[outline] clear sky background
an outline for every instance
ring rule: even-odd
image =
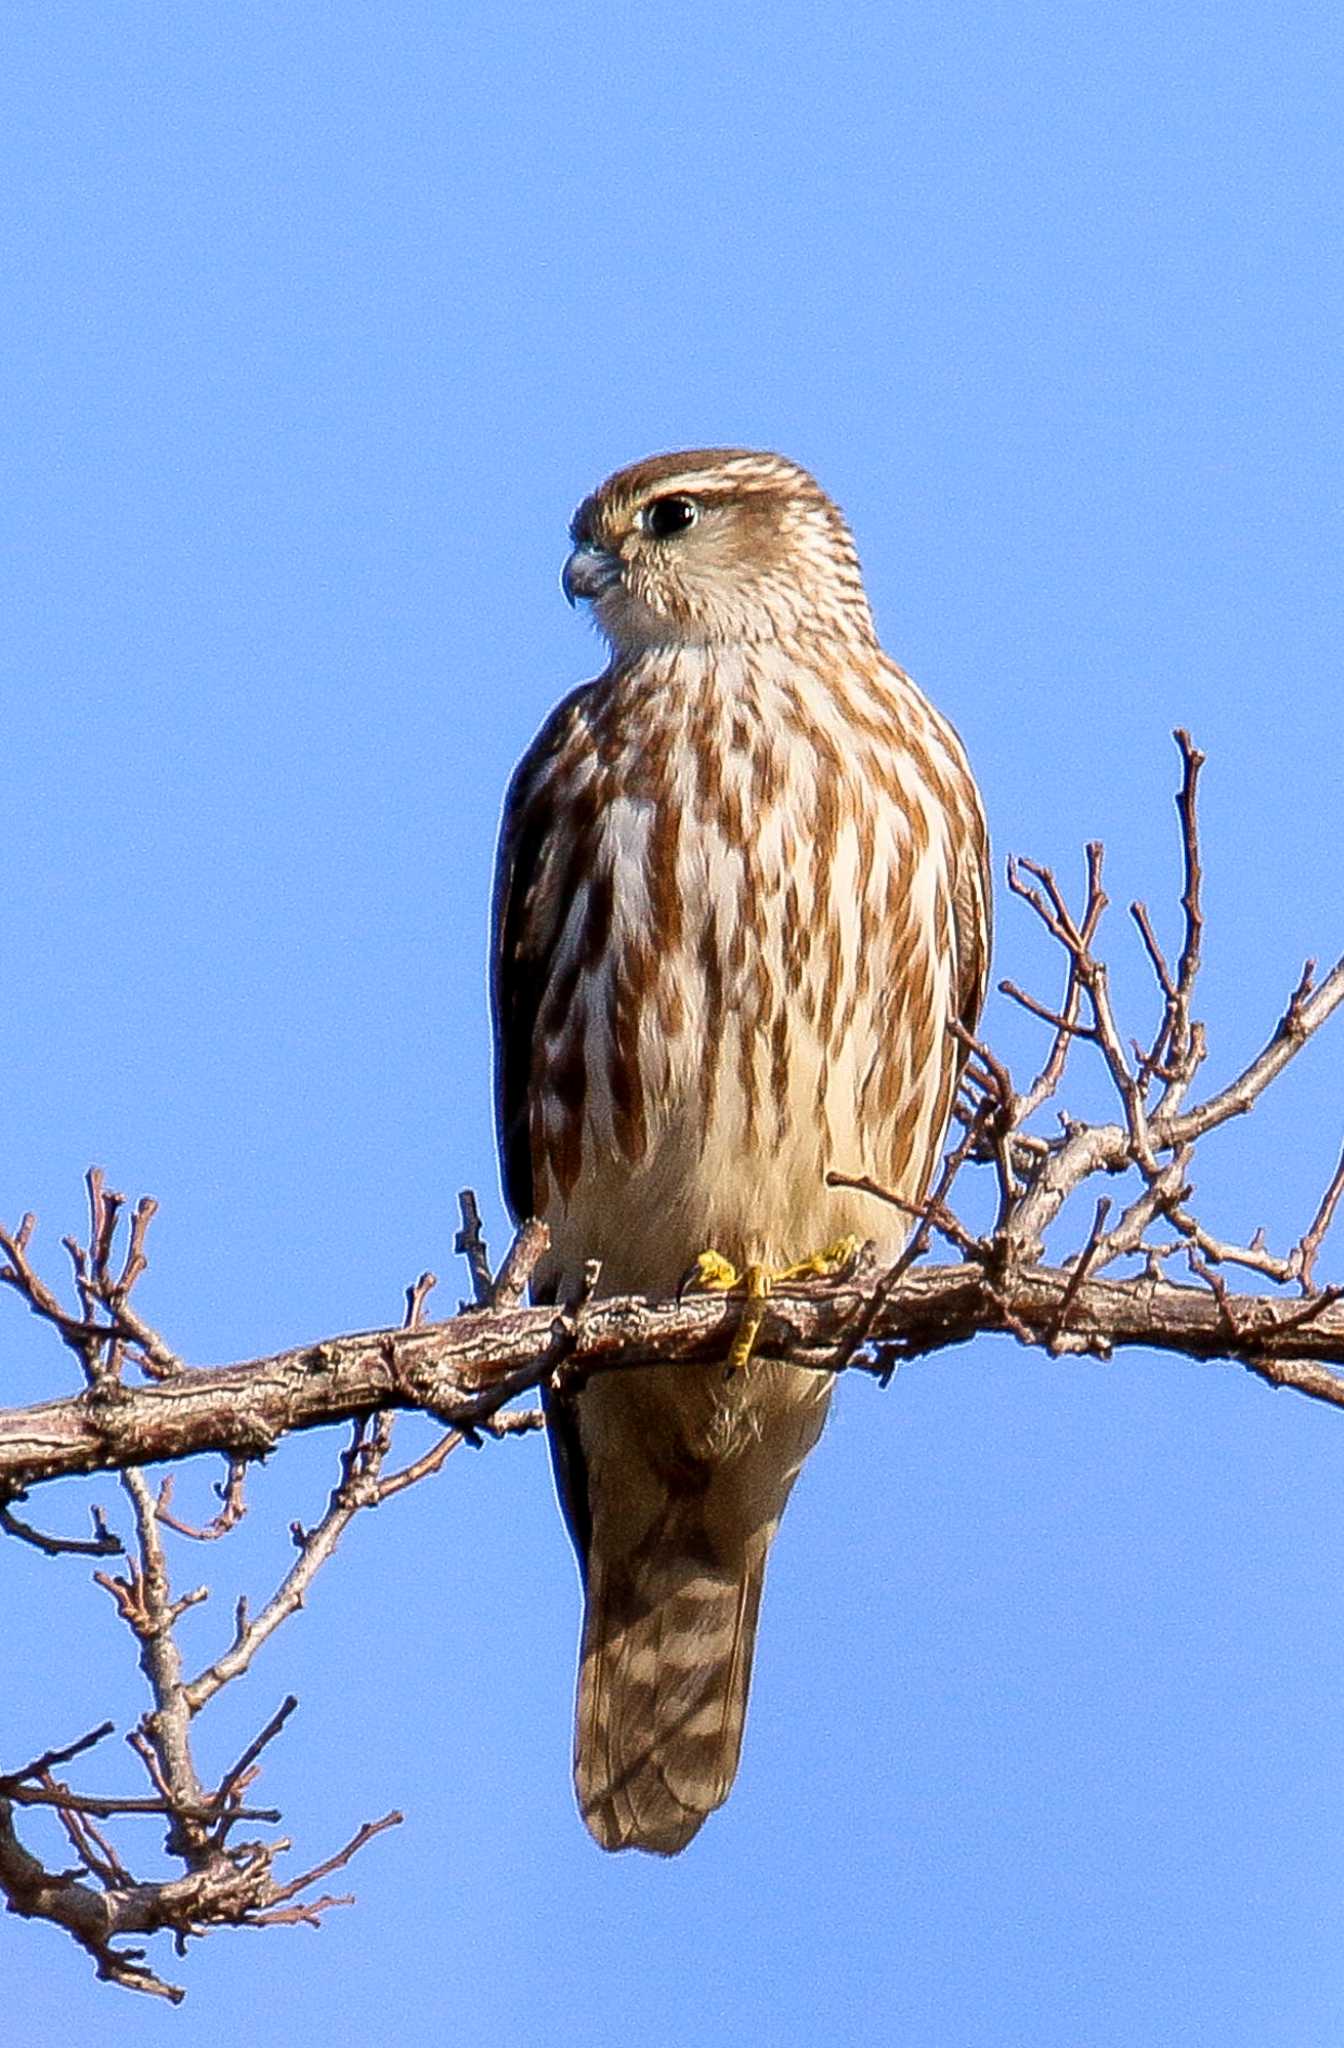
[[[1207,750],[1209,1071],[1229,1075],[1270,1028],[1305,956],[1344,948],[1340,820],[1341,27],[1338,7],[968,5],[723,7],[203,6],[20,0],[6,12],[0,78],[2,437],[0,1215],[36,1208],[51,1272],[90,1162],[162,1203],[144,1307],[194,1362],[215,1362],[397,1318],[404,1283],[433,1264],[453,1306],[454,1191],[472,1183],[503,1248],[490,1123],[483,951],[493,840],[506,775],[551,703],[601,659],[557,587],[572,505],[610,469],[657,449],[724,441],[777,447],[812,467],[853,519],[884,641],[961,727],[983,785],[996,843],[1080,873],[1083,840],[1104,837],[1116,903],[1143,893],[1173,935],[1175,724]],[[212,1937],[176,1967],[191,1992],[179,2013],[95,1984],[84,1959],[51,1931],[0,1921],[3,2035],[16,2042],[406,2041],[1085,2048],[1335,2048],[1344,2034],[1344,1424],[1230,1370],[1129,1355],[1108,1367],[988,1342],[905,1369],[885,1394],[856,1377],[791,1506],[771,1572],[743,1770],[732,1801],[677,1863],[601,1858],[574,1815],[567,1776],[578,1587],[538,1439],[490,1447],[357,1526],[310,1601],[201,1732],[202,1762],[218,1771],[291,1687],[303,1702],[263,1781],[310,1860],[394,1803],[408,1818],[350,1873],[360,1903],[321,1929]],[[0,1560],[0,1757],[9,1764],[143,1703],[127,1640],[84,1568],[9,1547]],[[1212,1226],[1288,1242],[1307,1221],[1344,1129],[1344,1038],[1337,1024],[1249,1124],[1208,1146],[1199,1196]],[[286,1522],[316,1515],[336,1466],[336,1436],[286,1447],[254,1483],[249,1524],[225,1547],[180,1558],[180,1583],[218,1586],[187,1635],[203,1661],[286,1564]],[[3,1398],[38,1399],[68,1383],[55,1345],[3,1307]],[[1026,915],[1001,892],[997,970],[1025,979],[1043,960]],[[1041,1037],[996,998],[989,1028],[1025,1072]],[[1112,928],[1135,1031],[1151,1019],[1121,907]],[[45,1519],[78,1530],[89,1493],[44,1499]],[[108,1752],[98,1781],[138,1790],[133,1759]]]

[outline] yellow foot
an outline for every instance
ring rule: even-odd
[[[737,1268],[724,1255],[713,1249],[706,1249],[700,1253],[682,1282],[678,1291],[683,1292],[691,1286],[707,1291],[730,1291],[742,1282]]]
[[[765,1304],[775,1286],[802,1279],[835,1277],[851,1266],[863,1242],[855,1236],[847,1236],[795,1263],[774,1269],[758,1264],[749,1264],[742,1273],[722,1254],[710,1248],[699,1254],[683,1285],[727,1293],[742,1284],[745,1288],[747,1304],[731,1345],[726,1369],[730,1375],[747,1367],[764,1318]]]
[[[776,1284],[793,1280],[813,1278],[833,1278],[845,1272],[853,1263],[862,1247],[863,1240],[855,1235],[848,1235],[834,1242],[799,1262],[774,1272],[772,1278]]]

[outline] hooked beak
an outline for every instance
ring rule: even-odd
[[[613,554],[589,542],[584,542],[575,547],[564,565],[561,579],[563,594],[572,607],[581,599],[597,599],[620,578],[620,563]]]

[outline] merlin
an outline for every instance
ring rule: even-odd
[[[908,1227],[899,1208],[827,1180],[828,1170],[870,1179],[910,1206],[923,1198],[947,1133],[964,1046],[983,1001],[989,939],[988,841],[979,797],[958,736],[878,644],[853,540],[842,514],[807,472],[773,453],[715,449],[656,456],[615,474],[578,508],[562,587],[587,602],[611,650],[608,667],[554,710],[515,771],[505,804],[494,901],[493,982],[498,1134],[510,1210],[549,1225],[549,1248],[534,1277],[537,1300],[575,1301],[598,1260],[600,1292],[668,1296],[689,1271],[767,1275],[825,1243],[868,1240],[894,1258]],[[555,1478],[586,1586],[574,1749],[577,1798],[588,1828],[602,1847],[677,1854],[727,1796],[737,1771],[767,1553],[800,1467],[821,1432],[832,1388],[828,1375],[755,1354],[740,1365],[656,1366],[606,1374],[547,1398]]]

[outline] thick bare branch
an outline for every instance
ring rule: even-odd
[[[192,1370],[170,1382],[127,1390],[108,1413],[81,1395],[0,1416],[0,1487],[187,1458],[208,1451],[263,1453],[292,1431],[351,1421],[392,1406],[424,1409],[455,1428],[478,1427],[511,1399],[544,1383],[556,1360],[556,1314],[547,1308],[471,1312],[422,1330],[358,1333],[232,1367]],[[577,1334],[565,1332],[564,1354],[588,1372],[711,1359],[730,1341],[741,1309],[732,1296],[695,1296],[676,1301],[600,1297],[589,1305]],[[1130,1283],[1092,1281],[1076,1295],[1099,1356],[1130,1345],[1249,1364],[1245,1346],[1222,1342],[1203,1287],[1172,1284],[1156,1296]],[[909,1271],[890,1289],[868,1338],[914,1355],[1010,1327],[983,1291],[969,1284],[974,1268],[969,1264]],[[771,1297],[760,1342],[774,1353],[826,1370],[868,1306],[866,1295],[844,1282],[807,1284]],[[1004,1292],[1031,1341],[1048,1345],[1072,1274],[1061,1266],[1024,1265],[1019,1285]],[[1305,1357],[1344,1367],[1344,1314],[1330,1311],[1300,1336]],[[1241,1302],[1259,1347],[1273,1349],[1276,1315],[1288,1305],[1249,1295]]]

